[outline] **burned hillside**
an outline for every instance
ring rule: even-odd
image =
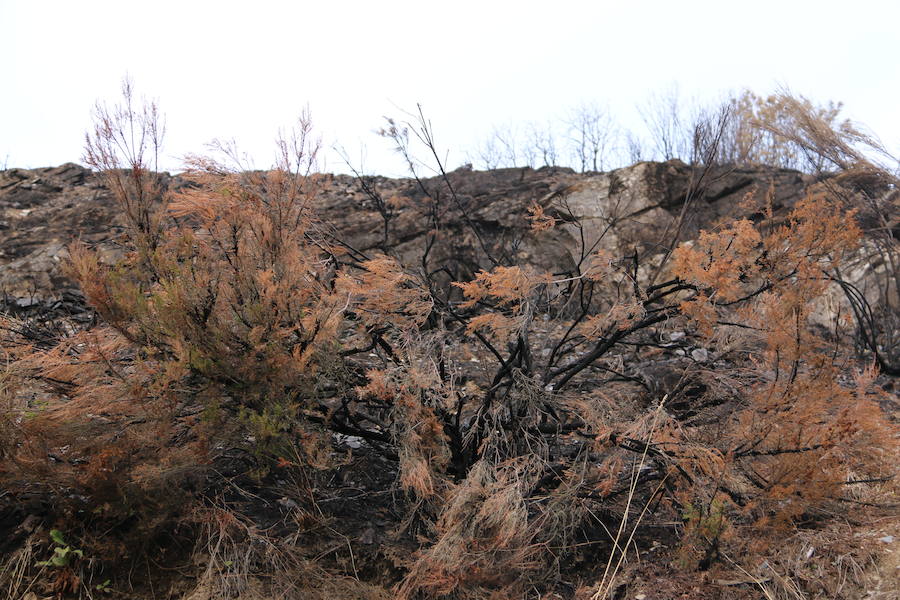
[[[896,516],[897,246],[890,208],[897,194],[888,174],[849,168],[812,175],[793,170],[714,163],[644,162],[606,173],[578,173],[565,168],[462,169],[428,178],[322,175],[308,169],[315,150],[300,139],[273,170],[248,172],[200,161],[180,175],[158,174],[140,164],[94,171],[77,165],[0,172],[0,291],[3,295],[0,445],[1,580],[9,597],[284,598],[733,598],[782,597],[792,590],[852,598],[861,589],[890,598]]]

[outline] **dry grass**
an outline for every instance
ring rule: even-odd
[[[356,577],[328,572],[317,565],[315,560],[304,556],[304,548],[295,546],[283,539],[274,538],[246,523],[241,517],[226,509],[216,508],[199,512],[193,517],[204,524],[204,530],[195,552],[194,562],[205,566],[193,591],[186,596],[184,600],[213,600],[221,598],[234,598],[242,600],[351,600],[387,600],[391,597],[386,590],[361,581]]]
[[[618,585],[617,576],[622,566],[627,560],[628,550],[640,525],[656,495],[665,483],[665,476],[660,482],[656,489],[652,492],[633,523],[629,523],[631,507],[638,489],[639,476],[648,458],[647,453],[653,442],[659,419],[667,399],[663,397],[654,413],[651,427],[644,441],[644,450],[640,455],[640,460],[633,465],[625,508],[613,541],[612,549],[603,572],[602,578],[591,600],[607,600]],[[626,536],[624,544],[620,542]]]
[[[35,572],[34,564],[37,560],[34,554],[34,541],[33,536],[29,536],[20,548],[11,553],[3,562],[0,568],[0,590],[4,595],[5,600],[18,600],[26,595],[34,587],[35,583],[43,577],[47,567],[43,567]]]

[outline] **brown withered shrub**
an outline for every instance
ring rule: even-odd
[[[155,101],[140,101],[136,98],[132,81],[126,77],[122,84],[122,102],[111,107],[98,101],[93,111],[94,127],[85,137],[85,163],[100,173],[106,185],[113,193],[129,228],[129,238],[139,253],[152,253],[160,241],[165,215],[164,205],[165,195],[158,174],[158,160],[165,136],[165,123]]]
[[[408,597],[488,597],[492,591],[516,597],[516,586],[534,584],[569,550],[565,542],[555,544],[553,553],[538,542],[549,523],[546,507],[560,500],[579,530],[578,513],[587,499],[599,510],[618,512],[630,539],[648,508],[684,519],[683,565],[710,568],[737,538],[754,539],[752,557],[799,523],[846,511],[848,487],[892,479],[897,450],[896,430],[878,404],[883,398],[870,367],[854,367],[846,350],[846,318],[835,321],[835,331],[825,337],[812,323],[818,300],[833,286],[842,266],[855,254],[860,238],[856,207],[827,190],[818,189],[786,216],[784,224],[759,227],[747,219],[724,224],[674,251],[669,281],[647,283],[639,268],[608,252],[587,250],[578,271],[563,276],[537,272],[527,265],[501,263],[487,243],[482,248],[495,265],[456,285],[462,294],[462,302],[435,301],[435,310],[442,315],[448,337],[463,340],[463,347],[480,347],[479,360],[493,365],[493,373],[456,389],[456,427],[444,420],[454,469],[462,462],[465,479],[451,483],[431,535],[434,542],[420,553],[400,591]],[[703,419],[652,410],[624,421],[597,413],[577,389],[586,372],[605,367],[619,380],[629,380],[624,348],[648,348],[664,323],[689,328],[718,368],[702,375],[710,391],[696,403],[710,407]],[[420,115],[403,128],[392,120],[390,136],[408,157],[410,134],[437,156],[430,124]],[[544,206],[529,210],[535,232],[548,231],[558,224]],[[462,207],[447,176],[439,190],[422,188],[429,198],[444,197]],[[497,496],[469,479],[474,473],[505,481]],[[519,475],[510,483],[507,469],[527,457],[535,479]],[[678,384],[667,393],[662,405],[679,403],[687,386]],[[507,506],[484,523],[480,507]],[[477,490],[481,500],[460,510]],[[565,219],[564,205],[551,207]],[[486,571],[481,562],[487,559],[496,566]],[[467,222],[478,240],[478,224]],[[557,321],[536,318],[558,314]],[[513,572],[515,584],[502,578]],[[640,517],[628,516],[635,506]]]
[[[857,211],[857,219],[865,234],[865,239],[856,256],[834,275],[853,312],[858,332],[857,341],[860,350],[874,359],[881,371],[895,376],[900,374],[900,246],[900,222],[897,217],[900,212],[898,159],[889,153],[875,135],[849,121],[839,123],[818,111],[804,98],[782,93],[771,100],[778,108],[778,119],[762,115],[753,123],[768,135],[787,142],[812,163],[823,180],[820,185],[824,193]],[[861,272],[867,275],[861,284],[859,280]]]
[[[384,344],[422,323],[432,304],[391,257],[359,257],[314,217],[311,204],[321,177],[313,172],[318,146],[305,117],[292,137],[280,140],[280,163],[267,172],[246,172],[207,158],[195,157],[183,177],[189,183],[176,192],[163,188],[149,165],[145,142],[155,151],[157,136],[140,137],[137,148],[129,146],[131,128],[155,130],[156,110],[134,108],[131,89],[126,85],[124,106],[98,110],[98,127],[88,140],[87,159],[106,176],[113,196],[127,216],[127,239],[133,252],[112,266],[82,243],[71,246],[68,267],[103,324],[77,333],[48,349],[18,352],[13,371],[42,393],[42,404],[15,427],[4,427],[4,484],[17,493],[39,486],[58,503],[53,518],[70,519],[74,513],[92,515],[87,523],[68,523],[69,531],[84,527],[84,544],[97,529],[115,533],[90,543],[106,547],[97,557],[128,555],[122,538],[139,543],[154,538],[156,527],[172,529],[195,502],[217,452],[255,440],[249,449],[260,461],[258,475],[286,457],[313,468],[328,466],[324,423],[333,430],[353,433],[354,416],[341,413],[323,390],[336,385],[350,394],[367,380],[343,366],[345,357],[376,338]],[[397,403],[390,397],[396,427],[375,436],[386,443],[406,436],[432,409],[416,404],[416,397]],[[110,525],[118,520],[128,522],[130,534]]]
[[[747,333],[742,336],[753,368],[742,377],[748,384],[742,407],[722,433],[721,450],[730,478],[744,478],[743,494],[720,485],[733,499],[742,497],[741,510],[763,509],[761,520],[786,523],[826,501],[839,498],[848,479],[890,477],[889,464],[897,450],[893,430],[878,405],[878,389],[872,386],[875,371],[870,367],[857,373],[854,386],[841,381],[843,365],[836,362],[834,344],[815,334],[808,324],[815,301],[831,283],[828,276],[853,249],[860,234],[851,217],[832,202],[812,197],[800,203],[789,217],[789,224],[762,236],[745,221],[714,233],[704,233],[695,245],[680,247],[675,256],[675,271],[681,278],[705,289],[683,302],[683,309],[712,342],[722,335],[720,324],[724,321],[741,325]],[[753,294],[752,300],[737,310],[735,300]]]

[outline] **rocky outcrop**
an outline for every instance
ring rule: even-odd
[[[371,177],[364,182],[344,175],[326,177],[316,201],[317,214],[333,229],[336,236],[367,255],[388,248],[412,268],[420,268],[422,253],[434,231],[427,214],[436,205],[440,224],[429,257],[429,265],[448,265],[462,279],[495,261],[527,263],[544,270],[568,273],[581,258],[582,248],[604,247],[615,252],[659,253],[661,244],[675,238],[688,239],[721,219],[736,216],[743,200],[761,203],[770,186],[774,191],[773,206],[776,211],[788,208],[803,196],[810,181],[798,172],[788,170],[719,168],[703,173],[678,161],[640,164],[606,173],[580,174],[564,168],[524,168],[484,171],[458,170],[443,178],[417,180]],[[70,162],[59,167],[28,170],[18,168],[0,172],[0,294],[8,308],[23,309],[77,293],[62,270],[67,245],[77,238],[99,249],[112,261],[122,252],[118,242],[123,224],[109,193],[94,173]],[[537,203],[562,223],[554,230],[537,235],[530,230],[528,208]],[[166,182],[178,186],[179,178],[165,176]],[[390,211],[379,211],[379,203],[387,203]],[[692,210],[681,211],[688,202]]]
[[[0,172],[0,301],[7,310],[23,310],[78,296],[73,283],[63,275],[62,265],[68,244],[77,238],[114,252],[114,241],[122,225],[109,194],[90,170],[71,162],[58,167],[28,170],[12,169]]]

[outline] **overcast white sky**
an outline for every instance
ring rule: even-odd
[[[168,119],[164,168],[177,169],[184,153],[201,151],[212,138],[235,139],[260,167],[270,166],[277,129],[291,124],[307,103],[326,143],[341,142],[357,160],[361,143],[367,147],[366,171],[397,175],[404,169],[385,141],[373,135],[385,116],[421,102],[453,167],[460,164],[494,125],[559,117],[581,102],[605,103],[623,126],[641,127],[634,105],[675,82],[684,95],[708,100],[744,86],[765,94],[782,84],[817,101],[843,100],[846,115],[867,124],[894,151],[900,149],[900,32],[900,3],[895,0],[729,2],[725,0],[463,1],[258,1],[0,0],[0,56],[4,57],[0,88],[0,165],[34,167],[81,160],[83,133],[90,125],[90,109],[97,99],[116,100],[122,76],[130,74],[139,93],[157,98]],[[327,170],[347,170],[333,154],[328,154]]]

